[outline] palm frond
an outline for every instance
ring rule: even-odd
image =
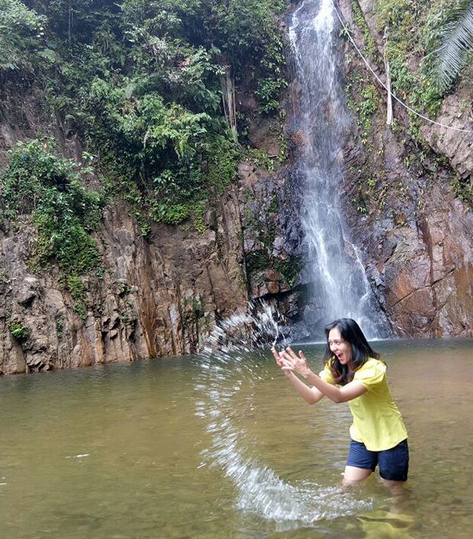
[[[468,62],[470,55],[473,50],[473,0],[462,0],[451,13],[450,21],[446,24],[442,39],[441,46],[437,49],[436,76],[437,82],[441,91],[444,92],[451,87],[460,72]]]

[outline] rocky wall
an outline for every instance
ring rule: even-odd
[[[409,121],[405,110],[398,104],[393,105],[398,128],[386,125],[386,95],[379,86],[378,110],[374,115],[367,143],[361,142],[360,123],[355,121],[345,143],[346,183],[342,196],[349,215],[353,233],[363,251],[367,273],[372,281],[373,288],[396,334],[403,337],[430,337],[473,336],[473,200],[462,199],[454,189],[451,178],[456,175],[464,181],[471,181],[473,134],[451,130],[429,122],[422,122],[421,132],[425,140],[424,149],[411,141],[408,127]],[[455,93],[444,100],[436,122],[471,130],[471,95],[473,88],[469,79],[463,81]],[[384,40],[377,30],[373,0],[360,0],[358,4],[377,46],[379,61],[371,64],[385,82],[382,45]],[[348,82],[361,73],[366,84],[373,84],[373,80],[348,41],[346,47]],[[354,22],[353,1],[341,0],[339,5],[359,45],[363,49],[363,34]],[[468,98],[469,106],[464,108]]]
[[[234,187],[220,201],[217,207],[206,216],[209,227],[205,233],[169,226],[154,226],[148,239],[143,238],[126,207],[113,205],[107,208],[97,238],[102,257],[103,271],[100,275],[88,277],[83,302],[88,308],[85,318],[74,311],[74,300],[61,284],[60,276],[52,267],[34,275],[27,264],[36,232],[26,223],[19,234],[8,237],[0,232],[0,373],[5,374],[84,366],[114,361],[133,360],[193,353],[202,346],[203,341],[218,319],[229,315],[239,308],[246,308],[247,300],[241,239],[239,209]]]

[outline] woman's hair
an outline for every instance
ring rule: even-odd
[[[327,342],[324,358],[325,364],[329,366],[333,378],[336,384],[345,385],[353,379],[354,372],[360,368],[369,358],[374,358],[379,359],[379,354],[372,349],[361,329],[355,320],[348,318],[342,318],[334,321],[325,327],[325,331]],[[351,346],[352,358],[354,369],[351,373],[347,365],[341,364],[338,358],[331,352],[328,340],[330,331],[335,328],[339,329],[342,339]]]

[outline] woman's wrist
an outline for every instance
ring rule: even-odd
[[[300,373],[301,374],[303,378],[308,379],[313,373],[310,368],[306,368],[308,369]]]

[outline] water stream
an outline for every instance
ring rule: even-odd
[[[347,112],[344,93],[340,83],[340,67],[343,63],[338,44],[338,32],[332,0],[304,0],[293,13],[289,25],[289,33],[295,73],[294,112],[294,131],[298,133],[302,146],[302,153],[297,167],[303,192],[302,221],[308,246],[307,282],[312,283],[312,302],[305,315],[305,320],[315,338],[322,338],[322,330],[327,321],[346,316],[356,319],[369,338],[387,336],[388,324],[378,312],[372,292],[364,270],[359,250],[350,238],[340,202],[340,192],[343,176],[342,137],[350,122]]]

